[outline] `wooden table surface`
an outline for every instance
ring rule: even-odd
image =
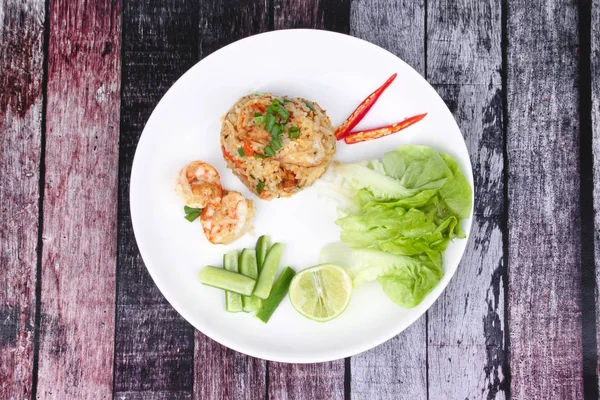
[[[61,399],[343,399],[569,399],[598,398],[598,340],[600,316],[596,287],[600,277],[600,197],[600,117],[600,1],[561,0],[159,0],[1,0],[0,15],[0,399],[52,398]],[[427,78],[449,106],[465,136],[474,170],[476,198],[475,223],[463,261],[447,289],[428,312],[403,333],[372,350],[344,360],[312,365],[295,365],[267,362],[231,351],[194,330],[165,300],[147,273],[136,246],[130,220],[128,190],[133,154],[147,118],[166,90],[194,63],[232,41],[267,30],[302,27],[332,30],[363,38],[396,54]]]

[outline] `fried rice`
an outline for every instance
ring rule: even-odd
[[[326,113],[317,103],[301,98],[277,97],[271,94],[252,94],[239,99],[224,116],[221,132],[221,141],[222,151],[227,165],[240,180],[252,191],[264,199],[271,199],[279,197],[288,197],[311,185],[325,173],[335,153],[336,147],[335,129]],[[290,114],[286,119],[275,113],[281,132],[267,131],[264,120],[274,103],[276,107],[283,107],[282,115]]]

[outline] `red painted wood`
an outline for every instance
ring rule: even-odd
[[[0,186],[0,399],[30,398],[31,392],[33,365],[36,274],[39,206],[39,195],[42,99],[44,2],[39,0],[20,1],[12,0],[3,3],[0,24],[0,168],[2,179]]]
[[[117,179],[120,94],[121,6],[120,1],[102,0],[88,3],[58,0],[49,2],[50,35],[49,39],[45,158],[46,174],[44,187],[41,313],[38,394],[42,398],[112,398],[115,294]]]

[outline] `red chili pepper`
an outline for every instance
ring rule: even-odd
[[[347,136],[350,132],[364,117],[372,107],[381,95],[390,85],[396,77],[398,73],[394,73],[386,82],[372,93],[364,100],[359,105],[340,127],[337,130],[335,134],[337,140],[340,140]]]
[[[370,140],[386,136],[404,129],[422,120],[428,113],[424,113],[406,119],[400,122],[395,123],[391,125],[368,130],[353,132],[346,136],[344,139],[347,144],[352,144]]]

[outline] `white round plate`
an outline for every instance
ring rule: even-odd
[[[413,69],[394,55],[368,42],[341,34],[314,30],[284,30],[257,35],[238,41],[208,56],[183,75],[163,97],[148,120],[138,145],[133,163],[130,194],[132,222],[138,246],[146,266],[159,289],[176,310],[197,329],[223,345],[252,356],[275,361],[301,363],[329,361],[353,355],[378,345],[403,331],[429,308],[446,286],[457,267],[468,240],[458,240],[450,244],[444,255],[445,277],[418,307],[403,310],[387,298],[376,281],[354,291],[350,306],[338,319],[325,323],[313,322],[296,313],[286,297],[267,325],[249,314],[224,312],[224,292],[201,284],[197,275],[205,265],[222,265],[222,255],[231,250],[254,246],[259,235],[266,234],[287,246],[282,263],[298,270],[318,264],[320,249],[326,244],[339,241],[339,229],[334,222],[336,218],[335,204],[319,196],[313,186],[288,199],[261,200],[250,192],[226,167],[220,151],[220,118],[238,98],[256,91],[312,99],[326,109],[334,125],[340,125],[363,99],[395,72],[399,75],[357,128],[386,125],[426,111],[427,117],[412,127],[388,137],[360,144],[348,145],[338,141],[337,160],[350,162],[381,157],[385,152],[407,143],[428,145],[454,156],[472,185],[472,171],[465,142],[450,112],[432,87]],[[224,189],[239,191],[254,201],[256,212],[253,233],[244,236],[231,245],[213,245],[206,241],[199,222],[190,223],[184,219],[183,202],[173,190],[179,169],[192,160],[203,160],[215,166],[221,175]],[[462,224],[466,232],[470,232],[471,218]]]

